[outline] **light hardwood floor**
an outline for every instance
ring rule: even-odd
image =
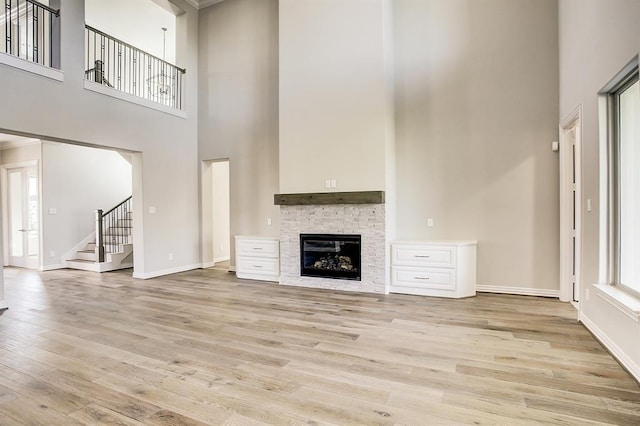
[[[544,298],[483,294],[471,299],[451,300],[403,295],[356,294],[295,288],[235,279],[233,274],[215,270],[199,270],[145,281],[131,279],[131,271],[100,274],[70,270],[39,272],[9,268],[5,269],[6,297],[11,308],[0,316],[0,424],[58,425],[97,424],[245,425],[264,424],[394,424],[417,425],[448,424],[640,424],[640,388],[576,319],[576,312],[567,304]]]

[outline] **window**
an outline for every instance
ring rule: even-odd
[[[607,272],[606,281],[635,296],[640,298],[640,213],[640,85],[638,75],[638,63],[636,59],[629,67],[608,85],[606,92],[607,104],[607,157],[606,172],[607,178],[606,197],[607,207],[607,233],[608,249],[606,266]]]
[[[615,141],[617,146],[618,164],[617,163],[616,213],[618,225],[615,233],[617,238],[616,245],[616,283],[634,291],[640,295],[640,158],[639,124],[640,118],[640,84],[638,80],[638,72],[615,94],[617,106],[617,128]]]

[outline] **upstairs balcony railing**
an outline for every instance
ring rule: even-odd
[[[59,68],[59,47],[60,11],[49,7],[34,0],[0,0],[0,5],[3,5],[3,9],[0,13],[0,52],[15,56],[51,68]]]
[[[180,110],[183,104],[183,80],[186,70],[176,66],[92,27],[86,25],[86,56],[85,79],[99,83],[138,97],[149,100],[168,107]]]

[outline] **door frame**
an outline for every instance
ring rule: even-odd
[[[12,169],[35,167],[38,174],[38,237],[39,253],[37,265],[37,269],[42,270],[43,251],[43,243],[42,238],[43,234],[42,219],[42,173],[39,160],[29,160],[29,161],[10,163],[0,165],[0,185],[2,208],[1,216],[2,228],[2,251],[3,255],[2,261],[3,266],[9,266],[10,251],[9,230],[8,193],[8,171]]]
[[[200,163],[200,172],[201,178],[200,187],[201,191],[200,202],[201,209],[200,214],[201,227],[200,238],[201,245],[200,254],[202,268],[210,268],[215,266],[216,262],[224,261],[222,258],[216,258],[214,245],[220,243],[220,241],[215,241],[213,225],[213,210],[215,201],[213,192],[213,168],[215,163],[228,163],[229,167],[229,187],[231,186],[231,162],[229,158],[217,158],[219,159],[203,160]],[[230,240],[225,242],[229,247],[230,259],[230,271],[234,271],[234,247],[232,243],[231,229],[229,228]],[[229,197],[231,197],[231,192],[229,188]],[[231,201],[229,199],[229,210]]]
[[[579,302],[581,298],[582,285],[581,276],[582,246],[582,204],[583,200],[582,193],[582,105],[579,105],[561,120],[559,128],[560,144],[560,156],[559,160],[560,178],[560,300],[572,303],[579,311]],[[573,190],[573,178],[575,174],[575,228],[575,251],[573,247],[573,224],[571,195]],[[575,139],[575,161],[568,145]],[[568,133],[575,128],[576,133],[575,138],[569,138]],[[573,284],[573,262],[575,262],[575,290]]]

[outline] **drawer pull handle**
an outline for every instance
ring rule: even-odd
[[[431,278],[427,277],[414,277],[414,279],[419,280],[428,280]]]
[[[430,258],[430,255],[416,255],[413,257],[420,258]]]
[[[254,268],[263,268],[263,266],[261,265],[253,265]]]
[[[255,250],[263,250],[263,248],[259,247],[255,247],[251,249]]]

